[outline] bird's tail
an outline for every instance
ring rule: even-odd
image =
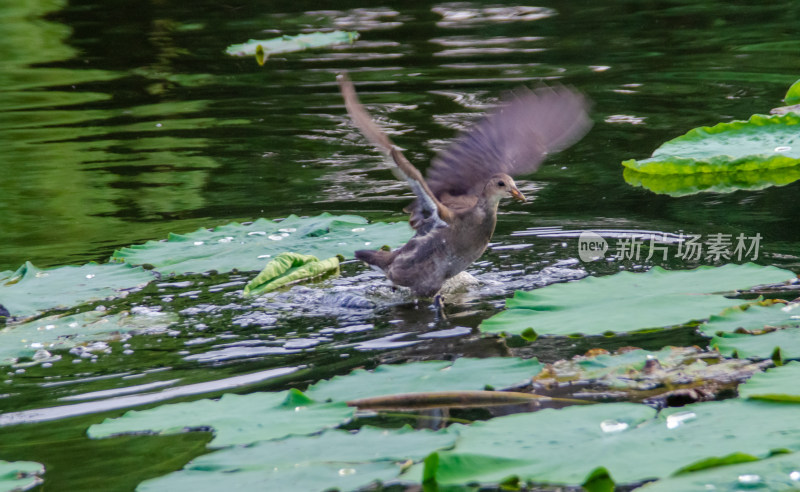
[[[384,271],[391,263],[393,259],[393,252],[384,250],[361,250],[355,251],[355,258],[362,261],[373,267]]]

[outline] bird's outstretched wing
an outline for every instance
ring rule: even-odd
[[[490,177],[498,172],[515,176],[535,171],[548,154],[565,149],[584,136],[592,124],[588,114],[588,103],[583,95],[573,89],[563,86],[543,87],[532,90],[522,87],[503,99],[501,104],[476,124],[458,137],[451,145],[435,157],[427,173],[427,184],[436,197],[446,202],[445,198],[479,194]]]
[[[412,223],[418,234],[425,234],[434,227],[445,226],[452,221],[453,215],[452,211],[440,201],[436,197],[417,168],[407,160],[400,150],[377,124],[359,101],[352,83],[345,73],[341,73],[337,78],[347,111],[355,125],[365,136],[374,145],[395,164],[398,177],[408,182],[417,197],[417,208],[414,215],[423,219]]]

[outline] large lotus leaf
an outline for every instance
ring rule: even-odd
[[[218,227],[213,230],[203,229],[184,235],[170,234],[168,241],[150,241],[144,244],[124,248],[115,252],[112,259],[136,265],[149,264],[163,274],[176,273],[203,272],[213,270],[225,272],[237,269],[243,271],[260,271],[270,259],[282,252],[289,251],[326,258],[339,254],[352,258],[355,250],[377,248],[383,245],[398,246],[407,241],[413,233],[406,222],[368,224],[365,218],[350,215],[336,216],[324,213],[316,217],[302,218],[292,215],[280,222],[263,219],[247,224],[233,223]]]
[[[150,316],[130,315],[126,312],[109,315],[98,311],[88,311],[72,315],[55,315],[20,324],[8,324],[0,330],[0,366],[14,363],[21,357],[29,357],[43,361],[50,358],[50,352],[57,350],[65,350],[88,342],[109,340],[118,337],[120,333],[136,330],[164,330],[174,321],[175,315],[155,312]]]
[[[785,304],[781,303],[771,303],[767,302],[763,303],[747,304],[730,308],[717,315],[711,316],[708,321],[698,327],[699,331],[705,335],[710,337],[724,333],[732,333],[736,331],[747,333],[752,332],[760,332],[777,328],[800,327],[800,303]]]
[[[81,266],[67,266],[42,270],[27,262],[14,273],[0,277],[0,302],[13,316],[26,317],[54,308],[74,306],[86,302],[117,296],[124,290],[144,285],[154,279],[152,274],[140,268],[134,268],[129,265],[89,263]]]
[[[800,327],[791,327],[771,332],[758,334],[724,333],[718,336],[713,337],[709,343],[711,347],[717,349],[722,355],[752,359],[768,359],[772,358],[779,361],[800,359]]]
[[[339,267],[339,258],[335,257],[320,261],[317,257],[310,255],[303,255],[289,252],[285,252],[278,255],[253,279],[245,286],[244,296],[257,296],[277,289],[287,285],[337,271]]]
[[[563,335],[578,334],[603,334],[609,332],[629,332],[656,327],[673,326],[704,318],[725,308],[743,302],[726,298],[721,294],[762,284],[782,282],[795,276],[792,272],[772,267],[763,267],[751,263],[742,265],[730,264],[719,267],[704,266],[685,271],[669,271],[656,267],[644,273],[623,272],[605,277],[589,277],[573,282],[552,285],[526,292],[518,291],[506,303],[507,310],[484,321],[480,326],[482,330],[490,332],[505,332],[531,338],[539,334]]]
[[[352,42],[359,38],[358,32],[336,31],[324,33],[318,32],[293,36],[286,35],[265,40],[250,40],[245,43],[231,45],[226,49],[226,53],[233,56],[253,56],[261,53],[261,60],[267,59],[268,55],[301,51],[308,49]]]
[[[750,490],[771,491],[781,491],[797,490],[800,486],[800,453],[793,453],[786,455],[781,454],[767,459],[717,467],[680,475],[649,483],[637,490],[644,492],[706,492],[710,491],[719,492],[741,492]]]
[[[701,403],[663,410],[656,418],[654,409],[641,405],[624,403],[578,406],[498,418],[459,429],[459,440],[451,451],[437,452],[426,458],[424,476],[440,484],[497,483],[517,477],[524,481],[576,485],[584,483],[602,469],[608,472],[615,483],[622,484],[667,477],[686,469],[696,470],[768,457],[776,450],[800,451],[800,405],[734,399],[720,402]]]
[[[36,462],[22,461],[11,462],[0,460],[0,492],[14,492],[27,490],[42,482],[40,477],[44,472],[44,466]]]
[[[680,174],[752,171],[790,167],[800,164],[800,114],[788,113],[783,115],[754,115],[747,121],[736,121],[718,124],[712,127],[700,127],[665,143],[654,152],[651,158],[640,160],[629,160],[622,162],[624,166],[643,173],[658,174]]]
[[[209,444],[210,447],[221,447],[237,444],[247,444],[262,440],[274,439],[288,436],[309,434],[344,423],[352,416],[354,410],[343,403],[317,404],[295,389],[286,392],[274,393],[255,393],[247,395],[226,394],[217,400],[203,400],[165,405],[142,411],[130,410],[119,418],[107,419],[99,424],[92,425],[86,433],[92,438],[102,438],[118,434],[147,432],[161,434],[173,434],[189,429],[202,429],[213,428],[215,437]]]
[[[770,369],[767,372],[755,374],[749,381],[739,387],[739,392],[740,396],[752,399],[778,401],[787,401],[796,403],[800,403],[800,363],[796,362],[792,362],[783,366]]]
[[[791,105],[800,104],[800,80],[797,80],[789,89],[784,99],[784,101],[787,105]]]
[[[655,193],[678,197],[703,192],[728,193],[739,190],[749,190],[754,191],[773,186],[783,186],[800,179],[800,165],[795,167],[746,171],[682,174],[652,174],[640,172],[630,168],[626,168],[623,173],[624,181],[633,186],[641,186]]]
[[[329,380],[320,382],[310,387],[307,391],[308,396],[318,401],[344,401],[395,394],[422,392],[471,390],[482,390],[488,388],[504,388],[531,378],[541,371],[542,365],[535,359],[504,358],[479,359],[459,358],[454,362],[432,361],[417,362],[400,365],[381,365],[371,371],[359,369],[346,376],[337,376]]]
[[[345,491],[360,489],[375,481],[386,482],[397,480],[402,470],[412,462],[421,460],[427,454],[435,450],[451,446],[456,438],[456,433],[444,431],[434,432],[426,430],[414,431],[409,429],[387,430],[364,426],[356,433],[334,430],[314,436],[259,442],[247,447],[232,447],[196,458],[180,471],[144,482],[137,487],[138,492],[190,490],[194,492],[230,490],[281,490],[318,491],[335,489]],[[419,482],[419,476],[410,480]],[[403,482],[410,479],[399,477]]]

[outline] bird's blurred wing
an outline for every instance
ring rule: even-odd
[[[393,162],[395,173],[399,179],[406,180],[417,197],[416,206],[412,213],[411,224],[421,235],[434,227],[445,226],[452,221],[453,213],[442,203],[435,196],[417,168],[407,160],[400,150],[377,124],[359,101],[352,83],[345,73],[341,73],[337,78],[347,111],[353,122],[370,142],[374,144],[379,150]]]
[[[427,173],[427,183],[437,198],[446,193],[455,196],[466,194],[479,194],[490,177],[497,173],[504,173],[514,176],[533,172],[538,168],[547,155],[565,149],[583,137],[592,125],[588,115],[589,104],[584,96],[575,90],[564,86],[542,87],[532,90],[522,87],[503,99],[501,104],[471,128],[462,134],[447,148],[437,155]]]

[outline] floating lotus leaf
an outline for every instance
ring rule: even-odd
[[[231,45],[226,49],[226,53],[233,56],[257,56],[258,64],[263,64],[270,55],[302,51],[311,48],[315,48],[354,42],[359,36],[358,32],[338,31],[324,33],[318,32],[293,36],[286,35],[265,40],[250,40],[245,43]]]
[[[357,433],[335,430],[325,432],[320,435],[260,442],[246,447],[232,447],[196,458],[178,472],[144,482],[137,487],[137,492],[189,490],[196,492],[228,490],[286,490],[309,491],[338,490],[359,490],[373,482],[407,481],[420,482],[420,477],[399,476],[406,466],[423,458],[431,451],[451,446],[456,438],[456,434],[448,431],[433,432],[428,430],[414,431],[409,429],[387,430],[364,426]]]
[[[778,302],[766,301],[760,303],[748,304],[727,309],[718,315],[711,316],[708,321],[700,325],[698,329],[705,335],[709,337],[726,333],[740,332],[745,333],[759,333],[780,328],[793,327],[800,327],[800,303],[787,304]]]
[[[623,177],[628,184],[645,188],[655,193],[668,195],[676,197],[689,195],[701,192],[728,193],[739,190],[747,190],[754,191],[773,186],[784,186],[800,179],[800,166],[794,167],[746,171],[682,174],[652,174],[639,172],[631,168],[626,168],[623,173]]]
[[[783,101],[788,105],[793,105],[800,104],[800,80],[797,80],[789,89]]]
[[[11,275],[6,272],[0,278],[0,302],[13,316],[27,317],[49,309],[70,307],[87,302],[118,296],[121,291],[144,285],[153,280],[154,276],[141,268],[134,268],[129,265],[89,263],[81,266],[67,266],[42,270],[27,262]]]
[[[786,360],[800,360],[800,327],[792,327],[770,332],[763,333],[756,335],[751,334],[727,333],[713,337],[709,343],[710,347],[717,349],[722,355],[752,359],[773,359],[779,362]]]
[[[165,330],[174,319],[176,315],[155,312],[150,316],[127,315],[129,313],[121,313],[110,315],[97,311],[88,311],[72,315],[55,315],[20,324],[10,323],[0,330],[0,366],[15,363],[21,357],[29,357],[42,362],[46,361],[54,355],[50,353],[56,350],[65,350],[88,342],[109,340],[118,337],[120,333],[143,329],[154,330]]]
[[[772,368],[764,373],[757,373],[746,383],[739,387],[739,393],[741,397],[761,400],[780,401],[800,403],[800,385],[797,384],[800,379],[800,363],[796,362],[792,362],[781,367]]]
[[[273,439],[294,435],[306,435],[347,422],[354,410],[343,403],[322,404],[316,403],[297,390],[276,393],[255,393],[247,395],[225,394],[218,400],[201,400],[189,402],[163,405],[155,408],[141,411],[131,410],[118,418],[106,420],[89,428],[87,434],[92,438],[101,438],[124,433],[141,433],[172,434],[191,429],[213,429],[215,436],[208,447],[221,447],[237,444],[249,444],[257,441]]]
[[[698,327],[703,334],[712,338],[710,345],[718,350],[724,355],[742,358],[787,360],[800,358],[800,303],[784,304],[771,301],[764,301],[760,303],[749,304],[725,310],[719,315],[712,316],[709,320]]]
[[[278,255],[253,279],[247,284],[244,290],[244,296],[257,296],[277,289],[287,285],[337,271],[339,267],[339,258],[335,257],[320,261],[317,257],[310,255],[303,255],[289,252],[285,252]]]
[[[787,455],[782,454],[762,460],[757,460],[725,466],[721,466],[696,472],[682,474],[647,484],[643,487],[637,490],[641,492],[706,492],[710,491],[719,492],[740,492],[749,490],[772,491],[783,491],[796,490],[800,484],[800,453],[792,453]]]
[[[11,462],[0,460],[0,492],[19,492],[30,489],[42,482],[40,475],[44,474],[44,466],[36,462],[24,461]]]
[[[800,405],[736,400],[701,403],[663,410],[657,415],[654,409],[641,405],[622,403],[570,407],[558,410],[548,409],[533,413],[508,416],[457,428],[460,435],[453,450],[435,452],[425,460],[424,478],[442,485],[513,482],[514,478],[538,483],[580,485],[606,472],[617,485],[668,477],[682,471],[698,470],[770,457],[774,450],[800,451],[800,421],[797,417]]]
[[[723,293],[764,284],[782,282],[795,276],[792,272],[772,267],[764,267],[749,263],[744,265],[728,264],[717,268],[705,266],[686,271],[669,271],[656,267],[644,273],[623,272],[605,277],[589,277],[573,282],[552,285],[526,292],[518,291],[506,303],[506,310],[484,321],[480,326],[483,331],[516,334],[532,340],[539,335],[603,334],[610,332],[627,332],[685,324],[690,321],[703,319],[716,312],[743,302],[724,297]]]
[[[522,382],[535,376],[541,371],[542,366],[536,359],[500,358],[473,359],[468,358],[459,358],[455,362],[435,361],[414,362],[401,365],[381,365],[371,371],[360,369],[344,376],[337,376],[329,380],[320,382],[310,387],[307,391],[308,396],[318,401],[346,401],[378,396],[407,393],[441,391],[478,390],[489,388],[503,388]]]
[[[211,230],[203,229],[184,235],[171,234],[167,241],[150,241],[144,244],[127,247],[114,252],[112,259],[136,265],[150,265],[161,274],[215,271],[224,272],[235,270],[248,271],[261,271],[267,262],[280,253],[287,251],[327,258],[340,254],[351,259],[356,249],[377,248],[385,244],[394,247],[401,245],[413,235],[408,223],[402,222],[388,224],[379,222],[370,224],[362,217],[348,215],[336,216],[324,213],[316,217],[302,218],[292,215],[279,222],[263,219],[247,224],[232,223]]]
[[[754,115],[747,121],[735,121],[727,123],[720,123],[712,127],[700,127],[665,143],[654,152],[651,158],[640,160],[632,160],[623,161],[623,166],[644,173],[662,175],[704,173],[756,172],[771,169],[792,167],[800,164],[800,114],[789,113],[775,116]]]

